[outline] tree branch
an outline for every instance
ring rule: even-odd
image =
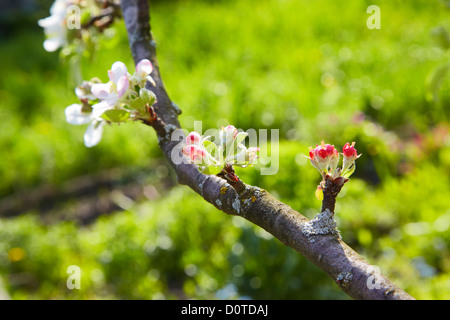
[[[121,0],[121,6],[128,34],[130,46],[135,63],[145,58],[150,60],[154,66],[152,76],[156,83],[156,88],[148,87],[156,93],[157,101],[154,106],[158,120],[152,123],[158,137],[160,148],[176,172],[180,183],[188,186],[217,208],[228,214],[240,216],[261,227],[285,244],[300,253],[329,275],[348,295],[356,299],[386,299],[390,300],[413,299],[410,295],[394,285],[387,277],[376,273],[373,267],[340,239],[336,234],[318,234],[311,231],[311,221],[287,205],[279,201],[266,191],[257,187],[244,184],[236,190],[225,180],[217,176],[200,174],[197,166],[192,164],[175,164],[171,159],[172,150],[180,141],[171,141],[171,133],[180,127],[177,117],[179,110],[171,101],[162,82],[156,56],[156,47],[151,35],[149,20],[149,8],[147,0]],[[334,201],[323,205],[334,209]]]

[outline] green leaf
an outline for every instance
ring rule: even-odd
[[[140,98],[136,98],[138,99],[131,99],[128,101],[129,107],[130,109],[134,110],[138,110],[143,107],[144,104]]]
[[[112,122],[122,122],[126,121],[129,117],[130,114],[127,111],[119,109],[112,109],[104,112],[102,116],[105,119]]]
[[[233,163],[233,166],[240,167],[244,168],[253,166],[253,164],[250,164],[249,161],[240,161],[242,162],[237,162]]]
[[[87,24],[90,20],[91,18],[91,14],[90,10],[85,10],[87,11],[84,11],[81,15],[80,21],[81,25]]]
[[[145,88],[142,88],[139,90],[139,94],[141,101],[142,99],[142,103],[145,104],[154,105],[152,104],[156,101],[156,97],[155,94],[151,91]]]
[[[204,140],[203,143],[203,145],[206,151],[214,157],[216,156],[218,152],[218,148],[216,144],[211,141],[207,140]]]
[[[219,165],[210,165],[206,167],[205,168],[202,172],[205,174],[212,175],[216,175],[221,172],[223,167]]]
[[[248,133],[244,132],[240,132],[236,135],[235,139],[235,143],[238,144],[242,142],[248,135]]]
[[[356,168],[356,164],[354,162],[342,175],[342,177],[347,178],[349,178],[354,172]]]

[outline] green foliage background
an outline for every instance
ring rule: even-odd
[[[366,26],[368,1],[350,0],[344,3],[330,0],[198,1],[152,1],[152,30],[158,45],[158,57],[164,82],[171,97],[183,111],[180,120],[184,128],[191,130],[195,121],[202,120],[204,129],[230,124],[243,129],[280,129],[279,170],[276,175],[262,176],[257,168],[237,171],[243,181],[265,189],[311,219],[321,206],[313,194],[320,177],[302,156],[323,139],[337,147],[354,140],[359,153],[358,169],[338,199],[336,218],[344,240],[402,288],[418,299],[450,299],[450,293],[450,130],[449,123],[450,83],[448,74],[435,72],[450,61],[448,36],[450,11],[443,1],[377,1],[381,11],[381,30],[369,30]],[[66,124],[63,109],[76,101],[71,66],[56,53],[46,53],[41,46],[45,36],[35,21],[48,15],[49,1],[38,1],[33,11],[3,17],[0,57],[2,73],[0,80],[0,208],[4,211],[7,201],[43,187],[62,188],[66,182],[87,174],[94,178],[110,169],[129,174],[144,187],[150,187],[155,196],[142,200],[126,198],[119,190],[93,190],[90,196],[100,199],[106,192],[120,208],[82,226],[75,217],[83,198],[60,201],[58,214],[48,215],[39,207],[0,220],[0,283],[12,299],[183,299],[187,298],[228,299],[349,299],[331,279],[313,265],[262,230],[239,218],[223,214],[186,187],[176,185],[176,179],[163,159],[151,128],[136,124],[107,127],[101,144],[91,149],[84,148],[82,136],[85,128]],[[83,78],[97,76],[106,81],[106,72],[116,60],[124,61],[132,70],[133,64],[123,23],[119,21],[92,57],[84,57],[81,62]],[[79,265],[82,271],[81,290],[68,290],[66,285],[68,265]]]

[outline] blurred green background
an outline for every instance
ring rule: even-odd
[[[163,79],[170,97],[183,111],[179,118],[184,128],[192,130],[194,121],[202,120],[204,129],[230,123],[241,129],[280,129],[279,168],[277,175],[263,176],[257,168],[237,171],[244,182],[262,187],[311,219],[321,207],[314,194],[320,176],[302,156],[323,139],[339,148],[346,142],[355,141],[360,157],[357,170],[338,198],[336,219],[344,241],[416,299],[450,299],[450,125],[449,33],[450,29],[450,3],[436,0],[394,1],[331,0],[181,1],[152,1],[151,27],[158,46],[158,57]],[[63,109],[77,100],[74,93],[73,68],[56,53],[47,53],[43,48],[44,35],[36,20],[48,16],[51,1],[4,2],[1,12],[0,151],[0,297],[16,299],[349,299],[333,281],[311,263],[262,230],[240,218],[224,215],[184,185],[180,187],[159,150],[153,129],[137,123],[106,127],[101,144],[88,150],[83,143],[84,127],[66,124]],[[83,79],[98,76],[107,82],[107,71],[117,59],[134,68],[122,20],[100,41],[97,52],[81,61]],[[366,7],[376,3],[381,9],[381,30],[368,30]],[[66,288],[68,265],[78,265],[82,270],[80,290]]]

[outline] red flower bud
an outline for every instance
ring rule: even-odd
[[[339,157],[338,153],[334,146],[329,144],[325,144],[322,140],[321,146],[317,145],[315,149],[310,148],[309,155],[310,160],[312,165],[316,168],[322,173],[328,171],[329,165],[332,170],[336,168]]]
[[[354,148],[355,142],[352,142],[352,144],[346,143],[343,148],[343,153],[344,157],[350,158],[354,158],[355,159],[359,157],[357,154],[357,150]]]
[[[323,140],[322,143],[319,147],[318,144],[315,149],[311,149],[309,153],[310,159],[313,160],[315,156],[316,157],[317,157],[322,161],[328,160],[328,158],[337,152],[333,146],[329,144],[325,144]]]
[[[354,167],[355,160],[361,156],[357,154],[357,150],[354,148],[355,142],[352,142],[352,144],[346,143],[343,148],[343,156],[344,154],[343,162],[342,175],[343,175],[348,178],[353,172],[355,169],[355,165]]]

